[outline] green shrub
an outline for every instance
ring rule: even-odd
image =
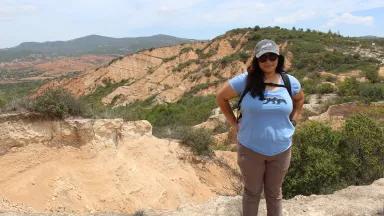
[[[135,212],[132,216],[145,216],[145,212],[143,210],[139,210]]]
[[[283,186],[283,191],[286,197],[292,197],[298,194],[309,195],[315,193],[326,193],[331,191],[338,183],[341,167],[337,162],[339,161],[339,157],[336,151],[340,137],[337,133],[333,132],[332,129],[324,124],[316,122],[307,122],[297,131],[294,137],[294,143],[292,149],[292,158],[290,168]]]
[[[82,109],[80,104],[78,100],[76,99],[69,93],[63,89],[52,89],[48,90],[38,97],[32,102],[32,108],[31,106],[32,111],[35,111],[46,115],[50,117],[58,118],[62,118],[66,117],[70,115],[77,116],[82,114]]]
[[[182,54],[190,51],[194,49],[191,47],[185,47],[181,49],[179,54]]]
[[[364,83],[366,84],[361,84],[359,90],[359,94],[363,101],[367,102],[371,102],[375,101],[384,100],[384,84],[382,83]]]
[[[163,62],[166,62],[171,61],[175,59],[176,59],[177,56],[175,54],[174,56],[166,57],[168,58],[163,58]]]
[[[250,55],[243,51],[241,52],[236,53],[223,57],[220,61],[220,62],[222,66],[226,66],[231,63],[235,61],[239,61],[246,62],[250,56]]]
[[[384,177],[384,130],[376,122],[369,118],[367,114],[360,113],[347,119],[342,129],[338,131],[334,131],[328,126],[322,123],[309,121],[298,127],[293,140],[291,164],[283,186],[284,196],[289,198],[299,194],[307,195],[311,194],[330,193],[345,186],[357,184],[368,184],[377,179]],[[382,110],[378,109],[378,114],[382,113]],[[371,113],[370,115],[375,116]]]
[[[342,96],[354,96],[359,94],[359,85],[360,85],[358,81],[353,77],[349,77],[351,78],[347,78],[342,82],[338,84],[338,93]]]
[[[207,53],[204,53],[204,50],[196,50],[196,52],[201,60],[206,59],[216,54],[217,54],[217,50],[212,48],[210,48]]]
[[[179,131],[180,138],[182,143],[183,144],[189,147],[190,147],[194,154],[201,155],[206,155],[210,156],[213,152],[210,146],[213,142],[213,139],[211,133],[207,129],[203,128],[195,129],[191,127],[181,127]]]
[[[219,134],[224,133],[229,131],[230,127],[228,124],[224,123],[220,124],[219,124],[213,129],[212,133],[213,131],[213,134]]]
[[[342,139],[340,143],[339,150],[341,156],[340,160],[343,167],[341,174],[348,184],[364,184],[371,183],[373,180],[384,177],[384,136],[383,129],[378,126],[376,122],[369,118],[364,114],[358,114],[346,120],[342,133]]]
[[[379,82],[378,69],[378,67],[374,65],[369,65],[371,66],[367,66],[364,68],[365,76],[365,77],[373,83]]]
[[[317,92],[316,83],[315,81],[311,79],[307,79],[307,80],[302,81],[302,85],[304,90],[306,94],[313,94]]]
[[[192,96],[202,90],[205,89],[209,88],[210,84],[208,83],[203,83],[199,84],[195,86],[189,91],[184,94],[184,96]]]
[[[325,81],[335,83],[337,81],[337,77],[335,76],[330,75],[326,75],[324,78]]]
[[[198,60],[191,59],[193,60],[189,60],[185,62],[178,64],[175,68],[174,67],[172,71],[174,72],[178,71],[182,71],[185,68],[191,65],[192,64],[196,64],[200,61]]]
[[[4,99],[0,98],[0,109],[6,105],[6,101]]]
[[[232,48],[235,49],[237,45],[238,45],[240,41],[236,39],[229,39],[229,42]]]
[[[335,89],[333,85],[329,83],[322,83],[316,87],[316,92],[322,94],[331,93],[335,91]]]
[[[213,96],[208,96],[204,97],[184,97],[176,103],[168,104],[156,105],[146,114],[145,119],[152,123],[154,127],[161,127],[171,125],[195,125],[200,123],[204,121],[209,117],[211,110],[215,108],[216,106],[215,100]]]

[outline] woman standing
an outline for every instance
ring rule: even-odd
[[[295,129],[295,123],[299,117],[304,103],[304,95],[299,82],[295,77],[285,74],[283,70],[284,62],[284,57],[279,54],[279,49],[274,41],[265,39],[257,42],[252,62],[245,72],[230,79],[217,94],[216,100],[227,121],[237,130],[238,150],[238,163],[244,180],[243,211],[244,216],[257,215],[260,198],[263,187],[269,216],[282,216],[282,182],[290,164],[292,139]],[[241,119],[236,119],[228,100],[238,96],[242,96],[240,105]],[[284,76],[289,78],[290,90],[283,80]]]

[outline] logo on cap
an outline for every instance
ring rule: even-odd
[[[268,47],[273,46],[273,44],[272,43],[268,43],[264,45],[260,48],[263,49],[264,49]]]

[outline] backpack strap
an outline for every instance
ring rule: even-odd
[[[242,115],[240,111],[241,107],[241,103],[245,95],[248,93],[249,89],[247,88],[245,88],[240,97],[239,101],[238,101],[236,109],[237,109],[238,115],[236,119],[237,119],[237,122],[239,122],[240,118],[241,120]]]
[[[286,89],[287,87],[287,90],[292,100],[292,104],[294,105],[294,102],[292,92],[291,83],[289,78],[286,72],[282,71],[284,72],[281,72],[281,74],[285,87]],[[289,118],[292,122],[292,112],[289,117]],[[296,125],[296,123],[292,123],[295,125]]]
[[[291,83],[289,78],[286,72],[281,72],[281,75],[284,83],[284,87],[287,89],[289,94],[291,98],[293,97],[292,94]]]
[[[280,87],[285,87],[285,85],[273,83],[263,83],[266,85]]]

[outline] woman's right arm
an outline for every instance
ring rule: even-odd
[[[233,98],[238,96],[237,92],[230,86],[228,82],[225,82],[224,86],[219,90],[216,96],[216,101],[222,112],[231,126],[235,128],[236,132],[238,130],[238,126],[236,118],[234,114],[230,105],[229,100]]]

